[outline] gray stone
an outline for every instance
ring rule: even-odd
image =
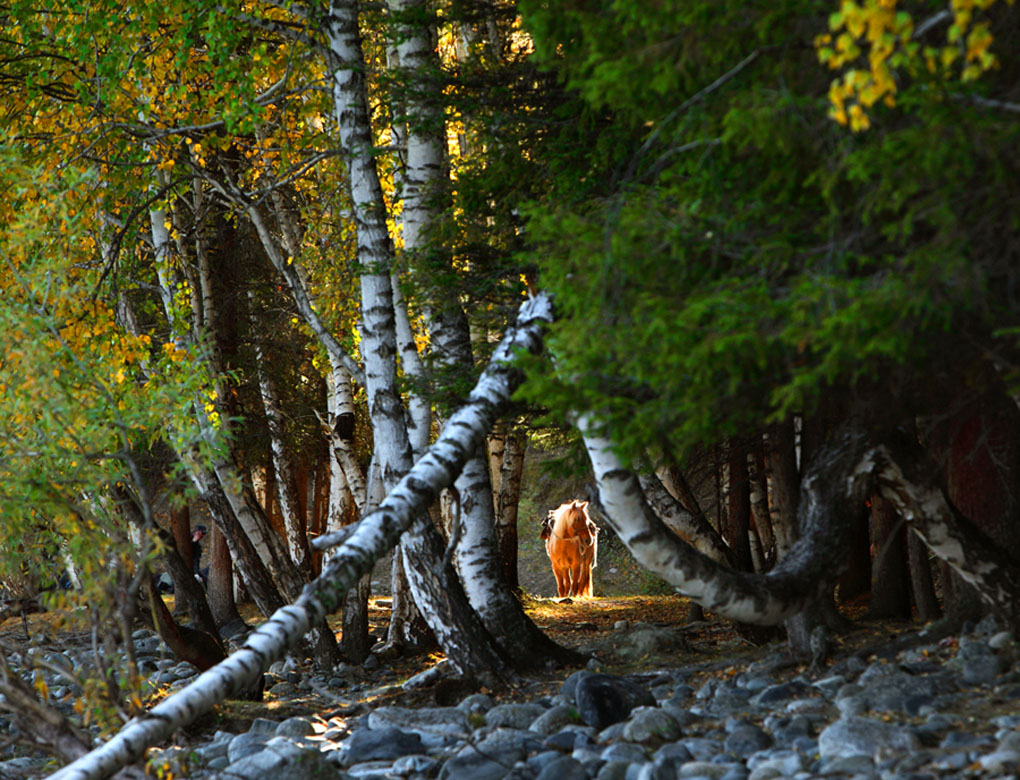
[[[606,747],[602,752],[600,756],[601,760],[608,761],[644,762],[648,760],[647,751],[642,747],[635,744],[624,742],[619,742]]]
[[[1000,650],[1009,646],[1012,642],[1012,634],[1008,631],[1001,631],[991,637],[988,641],[988,647],[994,650]]]
[[[616,652],[621,658],[634,660],[681,647],[685,644],[681,635],[674,631],[646,623],[638,623],[627,630],[618,633],[615,638],[614,647]]]
[[[587,780],[588,776],[587,772],[582,764],[573,758],[565,756],[560,756],[550,761],[539,773],[536,780]]]
[[[457,706],[458,709],[470,714],[483,714],[489,711],[496,703],[490,695],[482,693],[473,693],[461,701]]]
[[[545,746],[536,733],[527,730],[510,728],[497,728],[486,735],[478,742],[465,745],[457,752],[462,755],[478,752],[499,757],[506,760],[514,760],[522,759],[527,753],[540,751]]]
[[[419,735],[425,747],[438,747],[465,736],[471,732],[467,713],[454,707],[440,707],[416,709],[391,706],[377,708],[367,716],[367,724],[370,729],[384,728],[388,726]]]
[[[1020,768],[1020,752],[1013,750],[997,750],[978,759],[978,762],[985,771],[993,773],[1009,772],[1014,773]]]
[[[576,686],[575,697],[580,717],[588,724],[601,729],[625,719],[636,706],[654,706],[656,702],[651,694],[646,688],[624,678],[606,674],[592,674],[580,679]]]
[[[227,775],[248,780],[263,780],[268,777],[278,780],[338,780],[341,776],[337,769],[318,750],[303,750],[285,738],[274,738],[268,742],[262,751],[250,754],[230,763],[223,772]]]
[[[234,737],[229,743],[227,754],[228,759],[231,765],[247,756],[263,751],[266,745],[274,735],[249,731]]]
[[[858,717],[850,717],[836,721],[821,732],[818,741],[820,754],[823,759],[840,758],[862,755],[872,758],[879,753],[887,751],[913,752],[921,746],[918,737],[913,733],[903,729],[901,725]]]
[[[632,711],[630,720],[626,725],[623,733],[624,739],[631,742],[644,743],[653,742],[657,743],[674,741],[681,735],[681,730],[675,719],[667,712],[656,707],[638,707]]]
[[[571,705],[559,704],[545,711],[530,724],[529,730],[544,735],[550,735],[559,731],[569,725],[580,723],[580,718],[576,707]]]
[[[445,762],[438,776],[440,780],[501,780],[512,768],[513,762],[505,762],[475,753],[456,756]]]
[[[703,777],[712,780],[720,780],[728,772],[732,769],[732,764],[706,762],[700,761],[693,761],[680,766],[677,773],[677,778],[686,778]]]
[[[490,727],[502,727],[520,729],[526,729],[540,716],[545,712],[545,708],[537,704],[531,703],[506,703],[497,705],[488,710],[485,715],[486,725]]]
[[[838,756],[823,758],[818,768],[820,774],[859,775],[871,776],[875,769],[874,763],[871,757],[863,754],[855,754],[857,755]]]
[[[1003,662],[1000,657],[989,653],[983,653],[967,659],[963,663],[961,674],[964,683],[968,685],[987,685],[993,683],[1003,669]]]
[[[772,737],[759,727],[752,724],[746,724],[738,727],[725,738],[724,745],[724,750],[742,758],[746,758],[752,754],[772,746],[774,741]]]
[[[816,688],[828,699],[832,699],[840,689],[846,682],[846,678],[840,675],[835,675],[815,681],[812,685]]]
[[[299,691],[298,687],[294,683],[283,681],[271,686],[267,691],[269,698],[286,698],[295,696]]]
[[[688,747],[682,743],[676,742],[663,745],[653,754],[653,761],[660,762],[671,760],[681,763],[686,763],[695,759]]]
[[[378,729],[364,728],[355,730],[341,747],[340,765],[346,767],[363,762],[396,759],[407,755],[425,753],[425,748],[419,734],[404,732],[396,727],[384,727]]]
[[[626,780],[629,768],[632,766],[639,766],[625,761],[609,761],[601,767],[596,775],[596,780]]]
[[[754,700],[757,704],[764,706],[770,706],[802,696],[818,693],[809,685],[796,679],[770,686],[757,695]]]
[[[575,701],[576,697],[576,689],[579,682],[586,677],[591,676],[593,672],[586,670],[580,670],[568,676],[561,687],[560,694],[566,701],[571,702]]]
[[[720,741],[704,738],[685,738],[683,742],[684,747],[688,750],[696,761],[708,761],[722,752],[722,744]]]
[[[804,755],[794,750],[766,750],[753,756],[747,761],[747,766],[751,771],[751,778],[759,777],[759,771],[772,770],[776,775],[790,776],[807,768],[807,761]]]
[[[279,723],[274,732],[276,736],[288,737],[294,739],[299,739],[314,734],[315,730],[313,726],[313,722],[311,718],[298,716],[289,718]]]
[[[393,762],[392,768],[393,774],[401,776],[412,774],[432,774],[439,766],[439,761],[433,757],[421,754],[401,756]]]
[[[698,720],[697,716],[692,713],[684,705],[684,697],[673,696],[661,702],[661,708],[672,716],[681,727],[685,727]]]

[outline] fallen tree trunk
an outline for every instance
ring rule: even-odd
[[[348,590],[389,550],[443,489],[453,482],[467,458],[482,444],[498,413],[521,380],[511,361],[515,350],[536,351],[541,343],[540,326],[552,319],[549,298],[543,295],[525,302],[515,325],[509,329],[464,407],[452,415],[435,444],[400,481],[376,511],[364,518],[349,535],[339,534],[331,542],[343,541],[319,577],[307,586],[296,602],[275,612],[267,622],[249,636],[243,647],[223,662],[203,673],[194,682],[155,707],[146,715],[130,722],[112,739],[50,776],[56,780],[88,780],[107,777],[141,758],[148,747],[158,743],[229,696],[245,688],[327,614],[339,609]]]

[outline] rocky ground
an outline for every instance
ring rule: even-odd
[[[555,640],[590,656],[586,669],[530,669],[511,690],[495,692],[451,682],[423,686],[419,673],[439,658],[382,659],[372,655],[364,665],[345,665],[324,676],[289,659],[275,664],[267,676],[264,702],[225,702],[149,754],[149,772],[156,777],[376,780],[403,778],[454,780],[610,780],[853,778],[1017,777],[1020,772],[1020,673],[1017,642],[987,619],[955,636],[935,642],[915,625],[858,622],[854,631],[835,639],[830,660],[818,670],[789,663],[779,639],[749,638],[724,621],[687,622],[689,604],[639,567],[611,534],[602,539],[593,600],[560,600],[537,531],[548,509],[584,493],[583,483],[541,470],[535,457],[526,468],[520,519],[520,575],[526,611]],[[50,615],[30,615],[24,627],[19,618],[0,623],[0,642],[18,649],[11,656],[12,667],[65,712],[72,712],[90,656],[90,634],[59,627]],[[139,629],[132,638],[140,669],[148,676],[149,704],[188,684],[196,675],[190,664],[177,662],[154,633]],[[55,767],[16,743],[25,737],[10,720],[0,715],[0,779],[45,776]],[[388,618],[387,565],[377,567],[371,617],[373,634],[382,637]],[[251,624],[259,619],[254,610],[241,610]]]
[[[956,637],[934,642],[903,626],[865,625],[839,640],[829,665],[814,671],[787,663],[779,643],[753,647],[722,623],[682,624],[685,602],[677,597],[576,601],[528,600],[532,616],[560,641],[593,654],[586,670],[535,670],[508,693],[466,689],[454,684],[420,687],[411,672],[421,667],[422,659],[392,664],[373,659],[363,666],[346,666],[322,676],[287,661],[276,664],[268,676],[265,703],[227,702],[179,735],[175,745],[151,751],[150,770],[158,776],[289,780],[293,778],[439,778],[443,780],[663,780],[697,778],[770,780],[775,777],[885,778],[1016,777],[1020,767],[1020,681],[1016,643],[989,618]],[[135,649],[160,696],[187,684],[196,674],[188,664],[175,662],[155,636],[143,630],[134,635]],[[47,661],[46,685],[53,700],[70,702],[74,685],[55,671],[85,664],[88,649],[38,642],[34,654]],[[0,777],[33,777],[48,773],[38,757],[12,757],[9,748]],[[27,674],[32,661],[28,652],[13,659]],[[385,602],[375,604],[374,619],[385,620]]]

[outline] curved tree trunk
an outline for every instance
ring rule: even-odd
[[[741,622],[760,625],[773,625],[797,614],[831,588],[845,561],[846,534],[854,508],[864,501],[867,487],[864,477],[854,477],[854,469],[862,451],[860,441],[847,433],[820,450],[803,482],[798,524],[803,529],[798,542],[769,574],[761,575],[732,571],[702,555],[667,530],[648,505],[636,478],[620,464],[608,441],[595,434],[585,415],[577,421],[592,463],[607,518],[630,551],[641,564],[674,586],[679,592],[721,616]]]

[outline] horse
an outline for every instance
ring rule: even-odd
[[[593,593],[592,570],[597,565],[597,537],[599,529],[588,515],[588,501],[573,500],[549,512],[539,538],[544,540],[556,580],[559,597],[576,596],[591,597]]]

